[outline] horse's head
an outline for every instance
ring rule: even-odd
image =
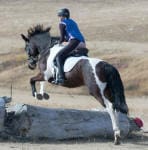
[[[38,25],[34,27],[29,29],[28,32],[28,36],[26,36],[23,34],[21,34],[22,39],[25,41],[25,50],[28,56],[28,67],[31,69],[35,69],[36,67],[36,65],[38,61],[39,54],[45,50],[47,50],[47,48],[51,46],[52,42],[51,41],[50,33],[49,32],[51,28],[49,27],[45,29],[44,30],[42,25]]]

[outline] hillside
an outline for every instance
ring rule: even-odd
[[[6,0],[8,1],[1,0],[0,3],[0,70],[0,86],[10,87],[11,83],[13,83],[13,87],[19,89],[30,89],[29,81],[30,77],[34,76],[37,72],[30,71],[27,67],[27,58],[23,49],[24,47],[24,42],[19,35],[22,33],[26,34],[29,27],[40,23],[46,27],[48,26],[52,26],[51,35],[59,35],[58,24],[57,11],[59,8],[68,7],[71,11],[71,17],[77,21],[82,31],[85,36],[88,49],[90,49],[90,56],[103,59],[117,67],[121,75],[126,91],[126,95],[133,96],[148,96],[148,41],[148,1],[146,0],[97,0],[90,1],[86,0],[63,0],[59,1],[55,0],[32,0],[28,3],[24,0]],[[63,88],[57,88],[57,92],[68,92],[86,94],[83,88],[80,90],[75,89],[71,91]],[[54,90],[50,85],[47,89],[53,92]]]

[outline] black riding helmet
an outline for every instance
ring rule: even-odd
[[[67,8],[62,8],[64,9],[60,9],[58,12],[58,16],[60,16],[68,18],[70,17],[70,13],[68,9]]]

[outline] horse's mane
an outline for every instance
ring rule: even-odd
[[[43,25],[37,24],[39,25],[33,26],[35,27],[30,27],[28,30],[28,38],[29,38],[38,34],[44,33],[48,31],[45,29],[44,29]]]

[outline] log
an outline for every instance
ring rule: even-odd
[[[4,125],[5,111],[5,103],[3,98],[0,98],[0,131],[1,133],[4,129]]]
[[[11,100],[11,98],[4,96],[5,97],[0,97],[0,133],[4,131],[4,124],[6,112],[5,108],[5,104],[10,102]]]
[[[12,107],[8,107],[5,112],[6,114],[1,116],[1,122],[4,121],[3,126],[4,124],[5,131],[1,130],[2,131],[6,133],[10,136],[10,135],[14,137],[26,138],[35,140],[36,139],[46,139],[59,140],[64,139],[83,138],[94,137],[109,138],[113,138],[113,131],[111,121],[109,114],[105,111],[90,111],[84,110],[62,109],[56,109],[46,108],[28,105],[22,104],[18,104]],[[129,118],[125,115],[120,113],[119,115],[119,119],[122,138],[128,135],[133,131],[135,131],[139,130],[138,126],[135,124],[133,120]],[[3,109],[0,108],[2,111]],[[4,118],[5,115],[5,120]]]

